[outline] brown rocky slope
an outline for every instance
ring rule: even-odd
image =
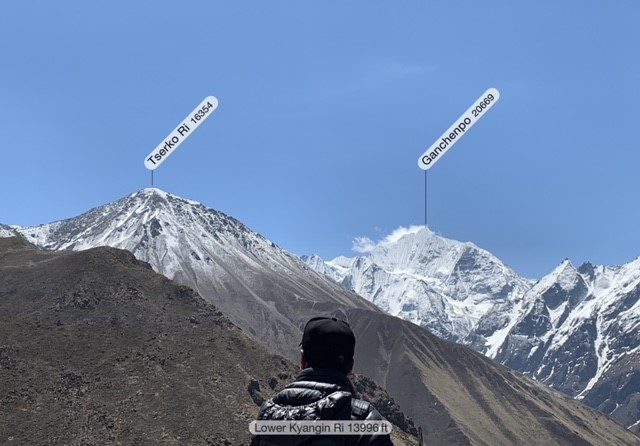
[[[212,305],[202,299],[190,289],[176,284],[153,272],[148,265],[137,260],[128,252],[111,248],[98,248],[80,252],[59,253],[40,251],[20,238],[0,238],[0,420],[0,445],[244,445],[249,441],[248,423],[256,416],[259,403],[294,377],[297,367],[282,357],[272,354],[234,325]],[[356,385],[384,411],[386,415],[409,431],[415,430],[385,392],[366,378],[355,378]],[[394,429],[396,444],[417,444],[416,436]]]

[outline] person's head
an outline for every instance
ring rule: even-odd
[[[301,368],[314,367],[332,369],[347,374],[351,372],[354,363],[355,337],[348,323],[333,317],[316,317],[309,320],[305,326],[302,341],[300,345],[302,349],[301,362]]]

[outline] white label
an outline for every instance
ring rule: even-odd
[[[392,424],[385,420],[342,421],[338,420],[321,420],[305,421],[307,420],[289,421],[258,420],[250,422],[249,429],[250,433],[254,435],[334,435],[386,435],[390,434],[392,428]]]
[[[497,102],[500,96],[498,90],[494,88],[490,88],[448,129],[442,135],[418,160],[418,164],[421,169],[427,170],[433,166],[444,154],[448,150],[461,138],[468,129],[472,127],[479,118]]]
[[[154,170],[205,120],[218,107],[218,100],[213,96],[208,96],[184,119],[182,123],[175,128],[148,156],[144,162],[146,168],[150,170]]]

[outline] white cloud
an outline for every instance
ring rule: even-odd
[[[376,245],[370,238],[366,237],[356,237],[352,242],[352,250],[359,253],[368,253],[372,251],[376,246]]]
[[[396,242],[406,235],[415,233],[424,228],[424,226],[414,225],[406,228],[401,226],[396,229],[390,234],[386,236],[383,240],[378,243],[383,244],[394,243]]]
[[[359,253],[371,253],[376,247],[397,242],[399,240],[406,235],[415,233],[423,229],[425,226],[415,225],[407,227],[400,226],[382,239],[376,242],[367,237],[355,237],[352,242],[352,250]]]

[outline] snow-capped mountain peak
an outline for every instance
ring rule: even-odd
[[[287,255],[268,240],[247,228],[237,220],[218,211],[206,207],[196,201],[188,200],[155,188],[146,188],[114,202],[93,209],[77,217],[39,226],[17,228],[18,232],[33,243],[46,249],[59,250],[71,249],[80,250],[102,245],[117,247],[131,251],[138,258],[148,262],[169,278],[192,268],[189,258],[198,262],[212,263],[210,252],[226,251],[229,255],[251,248],[257,257],[266,250],[275,251],[285,264],[294,256]],[[266,256],[271,263],[273,258]]]
[[[412,321],[448,339],[460,340],[466,337],[481,318],[498,306],[513,306],[530,285],[491,254],[471,243],[464,243],[444,238],[423,226],[414,226],[407,228],[400,227],[390,235],[377,243],[367,240],[368,255],[352,258],[340,257],[327,262],[318,268],[318,258],[306,258],[308,264],[364,296],[389,313]]]

